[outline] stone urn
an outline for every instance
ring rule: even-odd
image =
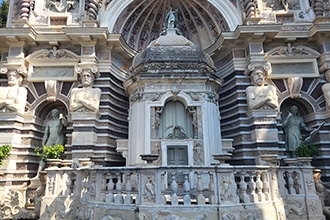
[[[232,154],[230,153],[217,153],[219,154],[214,154],[212,155],[215,161],[216,160],[220,162],[220,166],[229,166],[229,164],[225,162],[231,159],[232,158]]]
[[[142,160],[146,161],[147,163],[147,165],[152,165],[153,161],[157,160],[159,157],[159,155],[157,154],[141,154],[140,156]]]

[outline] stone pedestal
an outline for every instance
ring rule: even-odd
[[[247,114],[248,118],[249,116],[249,121],[252,128],[251,131],[251,148],[254,148],[255,163],[263,165],[267,163],[261,159],[261,156],[267,154],[273,154],[278,155],[279,153],[278,141],[279,143],[277,124],[278,116],[278,112],[273,109],[265,109],[261,110],[250,110]]]
[[[98,143],[97,130],[97,122],[100,116],[99,113],[93,112],[71,112],[72,128],[73,128],[72,135],[72,159],[75,160],[79,158],[90,158],[96,154],[98,150],[94,147]]]

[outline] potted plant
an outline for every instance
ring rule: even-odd
[[[35,148],[35,150],[34,150],[37,156],[40,157],[41,161],[39,167],[39,171],[43,169],[45,165],[46,161],[49,165],[58,165],[60,157],[64,151],[64,146],[60,144],[56,144],[58,145],[47,146],[43,146],[43,147],[41,150],[40,147]],[[41,166],[43,167],[40,167]]]
[[[8,145],[3,145],[1,146],[0,147],[0,166],[2,166],[3,161],[7,158],[9,157],[11,149],[12,149],[12,146]]]
[[[319,148],[313,144],[309,143],[305,142],[307,141],[302,140],[298,148],[296,149],[295,153],[298,158],[296,159],[299,161],[303,163],[303,164],[310,165],[310,161],[311,162],[313,157],[318,155],[319,153]]]

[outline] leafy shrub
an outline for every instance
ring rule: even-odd
[[[8,145],[3,145],[1,146],[0,147],[0,166],[2,166],[3,161],[7,158],[9,157],[11,149],[12,149],[12,146]]]
[[[319,148],[316,146],[315,145],[306,143],[304,140],[302,140],[299,146],[296,150],[295,154],[299,157],[310,157],[317,156],[319,153]]]
[[[38,147],[34,150],[37,156],[38,156],[44,161],[48,159],[59,159],[61,155],[64,151],[64,146],[60,144],[56,144],[58,145],[48,146],[43,146],[43,148],[42,150]]]

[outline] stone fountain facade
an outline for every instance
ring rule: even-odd
[[[0,29],[1,76],[0,81],[0,100],[14,98],[20,89],[24,94],[17,103],[21,110],[0,106],[0,144],[12,145],[11,155],[0,169],[0,219],[34,218],[39,219],[221,219],[267,219],[271,220],[298,219],[329,219],[329,190],[326,183],[330,180],[329,149],[329,50],[329,15],[326,1],[297,1],[247,0],[236,2],[227,0],[197,1],[182,0],[178,1],[116,0],[109,1],[53,0],[14,0],[10,1],[7,28]],[[312,127],[322,126],[314,141],[321,153],[310,162],[310,158],[287,158],[282,123],[291,105],[296,105],[307,126]],[[41,145],[49,115],[52,109],[58,109],[68,122],[65,131],[65,151],[58,165],[47,168],[39,174],[40,180],[34,181],[40,161],[33,150]],[[262,96],[272,98],[272,102],[255,105],[252,95],[261,90]],[[88,101],[81,110],[74,109],[75,99],[85,91],[88,95],[83,97]],[[12,74],[22,79],[18,87],[11,86]],[[264,77],[262,85],[252,81],[257,73]],[[86,85],[83,77],[91,77],[92,83]]]

